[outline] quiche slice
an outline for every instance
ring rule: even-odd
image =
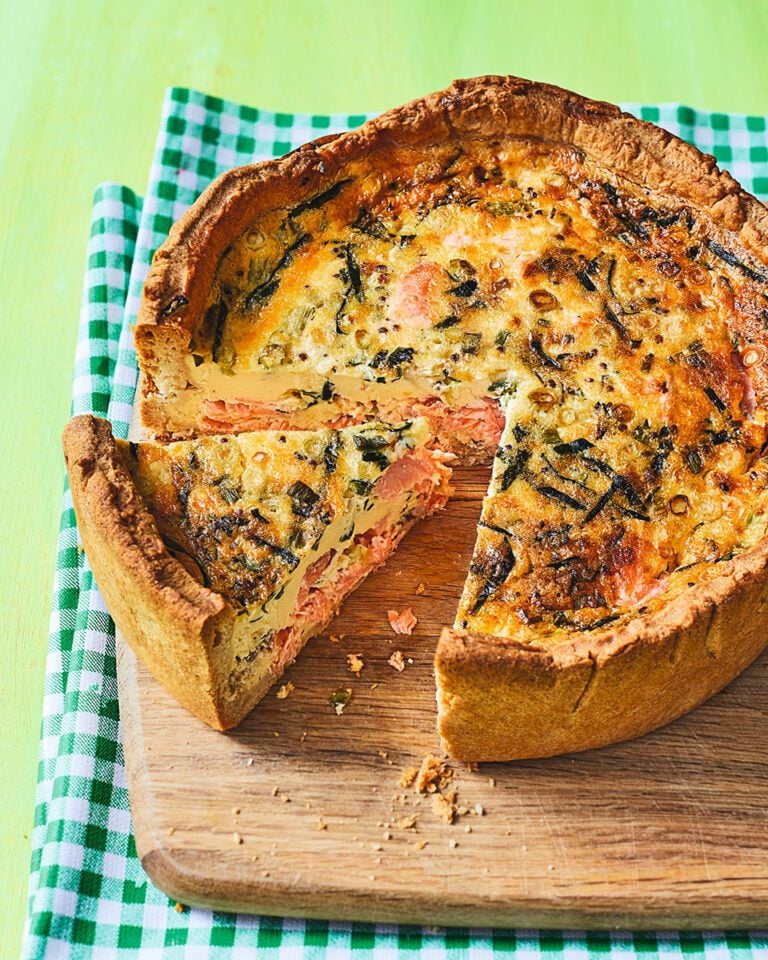
[[[113,439],[109,423],[91,416],[74,417],[64,432],[64,448],[81,538],[98,584],[118,628],[152,673],[187,709],[212,726],[225,730],[239,723],[298,654],[305,642],[325,627],[350,591],[387,558],[412,524],[446,503],[450,473],[444,453],[431,447],[432,436],[426,422],[370,423],[335,430],[254,432],[165,443],[149,441],[133,443]]]

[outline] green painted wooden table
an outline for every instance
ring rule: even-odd
[[[768,114],[768,75],[763,60],[768,32],[768,1],[702,0],[548,0],[473,0],[286,0],[179,4],[170,0],[118,4],[96,0],[0,1],[0,247],[2,353],[0,507],[0,648],[5,666],[0,675],[0,957],[17,956],[23,920],[48,613],[62,472],[58,435],[67,416],[91,191],[100,180],[116,179],[142,191],[151,157],[163,89],[176,83],[267,108],[316,112],[380,110],[441,87],[457,76],[504,72],[549,81],[610,101],[679,101],[705,108]]]

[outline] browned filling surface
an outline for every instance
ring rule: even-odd
[[[265,214],[222,257],[203,326],[194,343],[195,363],[215,388],[202,410],[218,427],[233,427],[260,416],[289,426],[307,416],[334,423],[420,404],[439,408],[441,430],[495,446],[502,413],[506,420],[457,624],[479,630],[533,640],[593,629],[646,611],[717,571],[717,564],[755,543],[764,532],[768,281],[764,266],[717,234],[697,211],[616,178],[573,148],[509,140],[436,150],[432,154],[392,153],[387,174],[361,159],[329,188],[293,207]]]

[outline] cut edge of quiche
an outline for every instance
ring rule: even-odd
[[[152,441],[133,443],[113,439],[109,422],[85,414],[72,419],[64,431],[63,444],[80,535],[98,585],[119,631],[159,682],[188,710],[215,728],[227,729],[239,723],[294,660],[306,642],[327,627],[346,597],[373,570],[383,564],[415,521],[442,507],[449,496],[450,458],[434,447],[425,420],[395,424],[367,424],[339,430],[243,433],[236,436],[211,436],[165,444]]]

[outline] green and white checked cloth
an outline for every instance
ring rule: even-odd
[[[146,878],[137,858],[131,828],[119,725],[113,628],[80,547],[69,492],[65,489],[59,537],[48,655],[30,884],[29,912],[24,957],[31,960],[68,958],[174,960],[333,958],[353,957],[357,960],[489,960],[499,954],[517,958],[664,957],[701,957],[710,960],[768,958],[768,933],[647,934],[425,929],[239,916],[196,909],[181,911]],[[167,93],[155,156],[144,202],[126,187],[106,183],[95,194],[74,377],[73,411],[109,415],[119,436],[127,433],[136,382],[136,367],[130,331],[151,257],[173,223],[216,175],[234,165],[282,154],[321,134],[355,127],[367,118],[362,115],[309,116],[262,111],[176,87]],[[768,196],[768,138],[765,118],[697,111],[677,105],[649,106],[630,105],[628,109],[669,129],[717,157],[752,193]]]

